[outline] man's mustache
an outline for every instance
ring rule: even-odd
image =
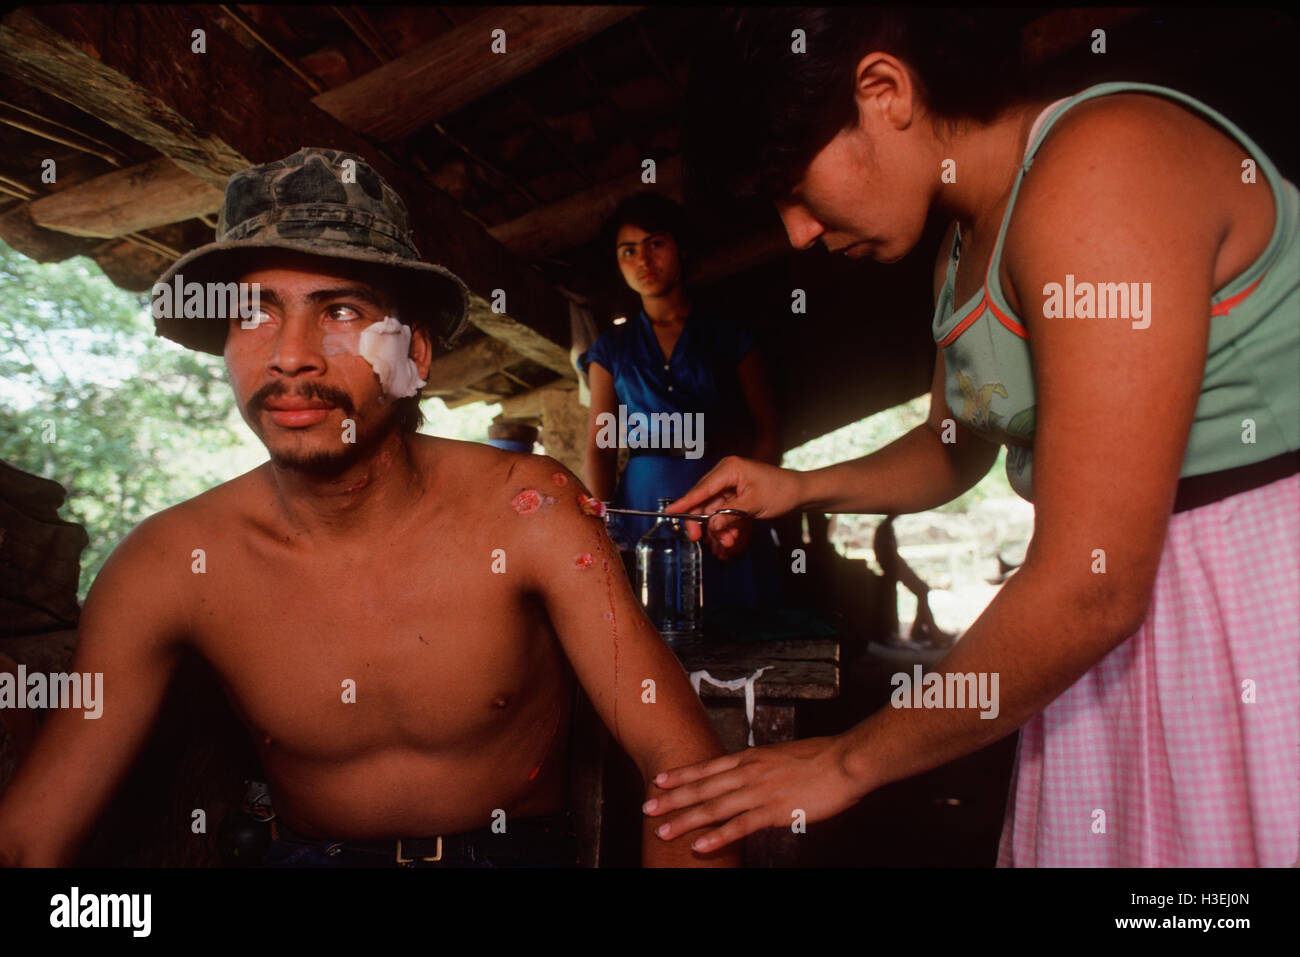
[[[264,408],[265,403],[273,399],[291,396],[296,398],[326,402],[339,408],[350,417],[355,411],[354,403],[346,392],[317,382],[305,382],[296,389],[291,389],[282,382],[275,381],[266,384],[255,392],[246,403],[250,416]]]

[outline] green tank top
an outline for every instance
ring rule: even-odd
[[[1255,463],[1300,448],[1300,193],[1242,131],[1213,109],[1176,90],[1142,83],[1111,82],[1099,84],[1049,106],[1036,122],[1000,226],[984,288],[959,309],[954,309],[954,278],[960,250],[960,231],[955,229],[945,282],[938,299],[931,331],[946,363],[945,397],[956,419],[989,440],[1007,445],[1007,476],[1014,491],[1032,502],[1032,462],[1035,425],[1035,382],[1026,326],[1009,305],[997,280],[1003,244],[1023,176],[1053,124],[1071,107],[1086,100],[1122,91],[1159,95],[1193,109],[1233,136],[1256,162],[1258,178],[1272,190],[1276,224],[1268,246],[1250,267],[1213,294],[1204,377],[1180,477],[1200,475]]]

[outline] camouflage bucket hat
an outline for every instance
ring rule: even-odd
[[[427,308],[425,315],[401,317],[408,322],[420,322],[449,349],[465,326],[469,299],[465,284],[445,267],[423,262],[411,238],[406,207],[396,192],[360,156],[331,149],[305,148],[283,159],[240,171],[229,178],[214,242],[183,255],[157,281],[169,286],[178,274],[184,282],[232,281],[239,277],[228,274],[232,258],[257,249],[284,249],[382,267],[418,284],[422,294],[414,298]],[[195,350],[222,356],[228,326],[224,320],[163,317],[155,319],[156,333]]]

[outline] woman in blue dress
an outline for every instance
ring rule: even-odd
[[[780,460],[775,407],[752,334],[732,318],[696,310],[683,285],[684,218],[680,207],[664,197],[644,192],[622,202],[602,234],[612,239],[617,263],[627,285],[641,298],[641,310],[604,334],[578,360],[590,379],[591,419],[584,477],[594,496],[622,507],[655,511],[659,498],[674,498],[685,493],[725,455],[740,454],[778,465]],[[749,607],[772,602],[780,590],[770,526],[748,524],[730,546],[714,543],[704,552],[704,606],[741,605]],[[703,436],[684,430],[674,436],[676,447],[638,448],[635,436],[629,443],[629,460],[622,476],[618,478],[618,442],[610,442],[608,423],[627,421],[636,426],[635,414],[679,413],[682,425],[703,423]],[[654,519],[620,515],[611,530],[628,548],[654,524]]]

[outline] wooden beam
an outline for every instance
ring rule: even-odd
[[[351,10],[341,6],[330,6],[331,10],[349,29],[353,34],[371,53],[380,64],[393,60],[394,53],[383,36],[361,10]]]
[[[677,79],[667,67],[654,47],[640,19],[633,20],[636,31],[647,54],[663,77],[679,103],[683,97],[683,91]]]
[[[75,105],[142,142],[148,143],[200,178],[223,189],[228,175],[249,165],[246,159],[210,133],[206,133],[157,95],[73,41],[52,29],[26,11],[15,11],[0,21],[0,70]],[[87,12],[93,20],[103,20],[92,7],[78,7],[75,12]],[[172,45],[178,45],[190,32],[177,30]],[[64,7],[57,12],[74,12],[72,7]],[[169,60],[179,54],[170,51]],[[140,58],[136,60],[147,63],[150,58]]]
[[[681,165],[679,156],[658,163],[657,186],[642,185],[639,172],[575,194],[488,230],[491,234],[523,259],[536,260],[585,244],[596,237],[603,223],[613,212],[622,199],[644,189],[660,190],[670,198],[681,199]],[[693,268],[689,278],[696,283],[706,285],[780,257],[791,251],[788,237],[781,228],[774,228],[743,237],[707,253]]]
[[[553,340],[545,338],[532,329],[512,319],[508,314],[495,312],[487,301],[480,297],[471,297],[468,315],[468,321],[487,335],[506,343],[522,355],[565,377],[576,381],[576,373],[570,362],[568,348],[563,348]],[[563,303],[565,308],[567,317],[567,303]]]
[[[522,357],[505,343],[491,338],[481,338],[465,347],[433,360],[427,378],[428,386],[426,390],[429,394],[452,394],[483,380],[518,362],[523,361]]]
[[[488,229],[490,234],[522,259],[533,261],[585,244],[597,236],[605,219],[612,214],[621,200],[641,190],[654,190],[675,199],[681,200],[682,169],[680,157],[672,157],[657,163],[655,185],[643,184],[639,170],[613,181],[600,184],[539,208],[515,219]]]
[[[543,398],[546,393],[559,389],[569,391],[577,390],[576,383],[565,379],[558,379],[552,382],[501,400],[501,410],[496,420],[534,419],[543,415]]]
[[[219,9],[231,20],[251,36],[260,45],[269,52],[315,93],[323,93],[324,85],[317,79],[308,73],[261,34],[251,22],[230,5],[219,5]]]
[[[146,247],[126,239],[103,242],[93,251],[93,257],[98,265],[114,284],[129,291],[142,292],[149,290],[172,260]]]
[[[503,7],[484,12],[426,44],[342,86],[314,97],[315,104],[353,129],[386,143],[399,140],[536,68],[540,64],[638,11],[636,6]],[[506,53],[492,53],[492,30],[505,30]]]
[[[108,144],[47,117],[43,117],[23,107],[0,100],[0,122],[40,137],[97,157],[115,167],[123,167],[127,158]]]
[[[515,90],[509,90],[510,100],[527,118],[534,129],[551,147],[580,179],[590,187],[595,185],[594,178],[574,154],[547,125],[522,96]]]
[[[0,174],[0,185],[4,186],[7,192],[17,198],[29,201],[35,199],[39,194],[24,183],[6,176]]]
[[[583,472],[588,435],[589,419],[588,410],[579,403],[576,389],[565,390],[551,389],[541,394],[541,441],[548,454],[580,476]]]
[[[0,238],[13,248],[38,263],[60,262],[77,255],[89,255],[97,244],[93,241],[41,228],[33,222],[27,204],[22,202],[0,213]]]
[[[563,375],[573,376],[568,360],[569,320],[567,304],[540,273],[523,265],[445,194],[386,157],[369,141],[324,112],[286,84],[266,83],[255,57],[217,26],[203,7],[155,5],[115,6],[46,6],[11,12],[0,21],[0,70],[71,103],[155,149],[220,189],[230,174],[255,163],[278,159],[306,145],[324,145],[362,155],[406,200],[416,241],[426,260],[443,264],[462,278],[471,290],[476,324],[510,344],[520,354]],[[493,314],[487,303],[497,289],[505,292],[510,309],[504,314]],[[207,53],[191,52],[191,31],[206,28]]]
[[[480,402],[488,404],[494,404],[503,400],[504,396],[467,386],[458,396],[453,397],[449,396],[442,398],[446,409],[453,409]]]
[[[32,220],[40,226],[72,235],[111,238],[219,211],[224,192],[193,176],[164,156],[149,162],[87,181],[34,201],[29,206]]]

